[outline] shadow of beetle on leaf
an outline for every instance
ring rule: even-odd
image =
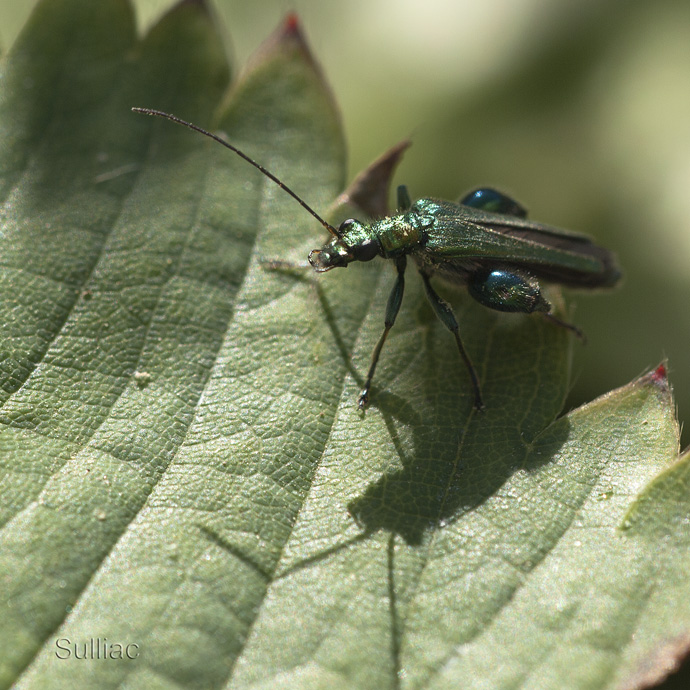
[[[413,362],[397,366],[394,345],[374,392],[370,414],[379,414],[385,425],[389,443],[377,450],[390,455],[391,467],[346,505],[350,514],[367,535],[382,529],[401,536],[410,545],[422,545],[425,534],[454,523],[498,493],[516,471],[530,472],[551,461],[568,437],[569,424],[565,417],[550,427],[562,409],[567,387],[568,333],[538,318],[506,316],[482,309],[459,290],[451,298],[466,322],[473,324],[467,333],[473,351],[483,350],[476,361],[488,402],[481,413],[473,408],[471,391],[464,368],[446,331],[434,316],[417,281],[410,281],[408,312],[399,325],[403,339],[416,336],[419,348]],[[350,362],[349,354],[340,349],[350,373],[359,386],[363,375]],[[336,342],[343,344],[335,318],[326,319]],[[329,311],[326,296],[320,293],[323,309]],[[524,366],[525,350],[531,363]],[[387,380],[392,370],[396,380]]]

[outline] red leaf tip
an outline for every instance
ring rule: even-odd
[[[656,383],[665,383],[667,379],[667,370],[666,365],[662,363],[656,369],[651,376],[652,380]]]
[[[284,24],[284,34],[299,34],[299,26],[300,22],[297,14],[293,12],[288,14],[285,19]]]

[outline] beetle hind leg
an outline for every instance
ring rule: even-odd
[[[550,312],[543,313],[545,318],[553,323],[574,333],[583,344],[586,344],[587,339],[583,331],[573,324],[564,321],[556,317]]]
[[[564,321],[553,315],[551,303],[542,295],[539,283],[533,276],[515,270],[497,269],[481,269],[472,274],[468,283],[468,290],[471,296],[486,307],[499,311],[524,313],[528,314],[536,312],[543,314],[544,318],[561,327],[568,329],[584,342],[586,338],[580,329],[574,325]]]

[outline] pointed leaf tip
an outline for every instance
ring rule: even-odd
[[[289,13],[275,31],[264,42],[253,57],[252,62],[258,57],[266,58],[275,51],[288,49],[297,50],[301,52],[306,60],[316,68],[316,62],[311,53],[300,22],[297,13]]]
[[[289,13],[286,17],[284,21],[283,30],[285,34],[300,34],[300,24],[298,16],[296,13]]]
[[[663,385],[667,385],[667,368],[665,364],[661,363],[650,375],[651,380],[658,384]]]
[[[668,368],[666,362],[662,362],[652,371],[641,377],[640,381],[645,384],[654,386],[660,394],[670,399],[671,393],[671,387],[668,378]]]
[[[353,205],[373,217],[383,217],[389,213],[388,202],[391,181],[396,168],[400,161],[405,151],[412,143],[408,140],[403,140],[391,148],[359,174],[337,200],[336,205]]]
[[[295,13],[289,13],[285,18],[283,23],[276,33],[277,42],[280,44],[286,44],[294,46],[304,53],[305,57],[311,62],[315,64],[315,61],[310,51],[297,14]]]
[[[335,110],[337,110],[334,99],[319,65],[312,54],[302,29],[302,25],[296,13],[289,13],[282,22],[274,31],[259,47],[247,62],[242,78],[244,79],[260,66],[278,58],[282,60],[301,59],[313,72],[322,86],[327,92]]]

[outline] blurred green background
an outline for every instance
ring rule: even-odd
[[[413,142],[395,180],[408,184],[413,195],[451,198],[476,185],[495,185],[525,204],[534,219],[595,236],[602,244],[616,250],[625,273],[624,285],[612,293],[573,295],[574,320],[589,336],[588,346],[575,345],[571,407],[625,383],[667,356],[681,421],[690,415],[690,311],[688,307],[690,250],[690,3],[686,0],[510,0],[350,0],[346,3],[317,0],[212,0],[227,37],[228,50],[237,69],[289,11],[297,10],[309,41],[341,107],[350,153],[350,176],[400,139],[411,137]],[[0,44],[7,51],[36,0],[14,0],[0,4]],[[168,0],[134,0],[142,31],[173,3]]]

